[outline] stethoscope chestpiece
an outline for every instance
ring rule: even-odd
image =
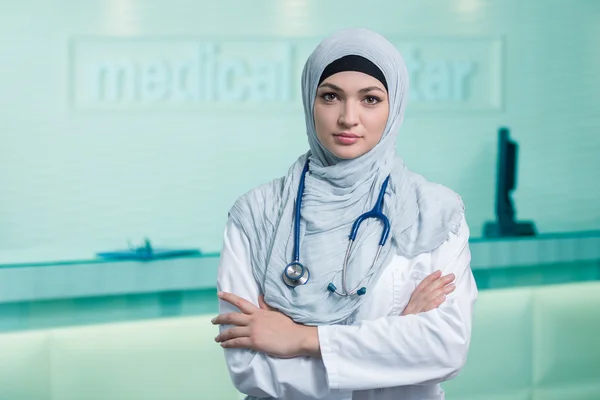
[[[282,276],[284,282],[288,287],[293,288],[307,283],[310,277],[310,274],[307,268],[303,266],[300,262],[295,261],[288,264],[284,269]]]

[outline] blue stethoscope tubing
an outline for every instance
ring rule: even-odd
[[[346,275],[349,257],[360,226],[363,221],[370,218],[374,218],[379,220],[383,223],[383,228],[377,252],[372,263],[369,271],[373,268],[379,257],[381,250],[386,243],[390,232],[390,224],[388,219],[383,212],[383,205],[384,197],[389,181],[389,175],[383,183],[376,202],[373,209],[359,216],[353,224],[349,237],[349,241],[344,260],[342,272],[342,287],[343,291],[339,291],[333,283],[329,283],[327,288],[330,292],[335,293],[341,296],[348,296],[356,294],[360,296],[366,294],[366,288],[361,286],[361,281],[353,290],[348,290],[346,279]],[[310,278],[310,271],[300,261],[300,224],[302,200],[305,184],[305,177],[309,167],[308,159],[305,164],[302,172],[297,194],[294,219],[294,240],[293,261],[285,266],[282,276],[284,282],[288,287],[293,288],[307,283]]]

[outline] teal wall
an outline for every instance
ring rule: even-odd
[[[534,219],[542,232],[589,230],[600,228],[600,186],[596,175],[600,170],[599,70],[600,2],[592,1],[438,0],[415,2],[330,0],[267,0],[259,2],[224,0],[218,2],[109,0],[48,2],[25,0],[5,5],[0,16],[0,88],[0,258],[12,251],[35,255],[53,248],[65,253],[110,249],[149,236],[156,244],[198,246],[207,251],[219,251],[227,211],[237,195],[284,172],[294,159],[307,149],[299,90],[299,71],[311,47],[336,28],[366,26],[386,34],[407,57],[413,88],[406,118],[399,137],[398,150],[411,168],[458,191],[464,197],[473,234],[479,236],[484,222],[492,218],[497,127],[508,126],[520,144],[519,187],[515,196],[520,219]],[[237,73],[232,81],[225,78],[227,70]]]

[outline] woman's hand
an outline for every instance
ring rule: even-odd
[[[450,274],[442,277],[441,271],[437,271],[427,276],[418,286],[417,286],[410,299],[408,304],[401,315],[416,314],[429,311],[438,307],[445,301],[447,295],[455,290],[455,285],[451,284],[455,278],[454,274]]]
[[[220,342],[223,348],[244,348],[256,350],[280,358],[291,358],[299,356],[311,356],[316,357],[320,355],[317,328],[298,324],[284,314],[275,309],[268,306],[265,302],[263,296],[259,296],[259,307],[244,299],[230,293],[219,293],[219,298],[238,308],[241,312],[222,314],[212,320],[212,324],[225,325],[236,325],[222,332],[215,338],[215,342]]]

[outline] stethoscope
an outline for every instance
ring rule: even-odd
[[[381,250],[385,244],[389,235],[390,227],[389,220],[383,213],[383,201],[389,179],[389,175],[382,185],[377,201],[372,210],[360,215],[353,224],[349,238],[349,242],[345,256],[342,272],[342,282],[343,292],[338,291],[336,286],[331,282],[326,289],[341,296],[349,296],[355,294],[360,296],[366,294],[366,287],[359,288],[360,283],[353,289],[349,292],[346,283],[346,275],[348,260],[355,239],[360,225],[365,219],[372,218],[379,219],[384,225],[378,249],[370,269],[373,268],[379,257]],[[284,268],[282,277],[284,282],[288,287],[293,288],[307,283],[310,277],[310,271],[299,261],[300,245],[300,228],[301,206],[305,183],[305,177],[308,170],[308,159],[302,171],[299,185],[295,207],[294,226],[294,260]]]

